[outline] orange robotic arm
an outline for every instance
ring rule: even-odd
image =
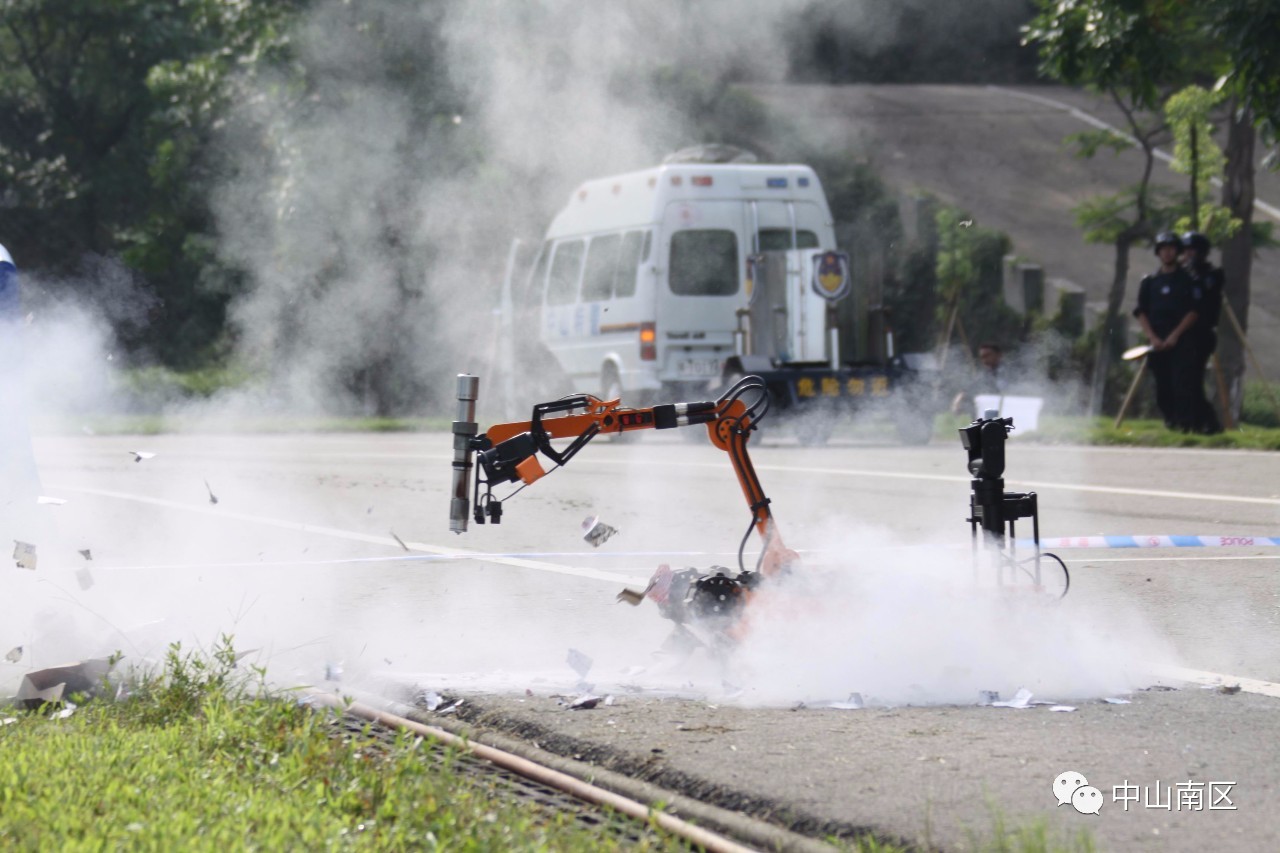
[[[758,572],[768,578],[799,559],[795,553],[784,546],[775,526],[769,504],[746,449],[753,422],[767,410],[766,388],[758,377],[746,377],[716,401],[668,404],[639,409],[622,407],[619,400],[604,401],[590,395],[577,395],[535,406],[531,421],[495,424],[482,434],[469,437],[469,445],[484,476],[476,479],[474,515],[476,523],[500,522],[502,514],[501,502],[492,495],[492,486],[506,482],[532,483],[549,473],[541,458],[549,459],[557,467],[565,464],[593,438],[601,434],[705,425],[712,444],[727,453],[752,516],[752,525],[764,543]],[[570,439],[568,446],[558,450],[551,441]],[[755,395],[750,405],[743,398]],[[460,432],[455,421],[455,436]]]

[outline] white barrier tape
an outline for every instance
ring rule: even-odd
[[[1239,535],[1221,536],[1194,536],[1176,535],[1114,536],[1094,536],[1043,538],[1040,542],[1041,548],[1066,549],[1159,548],[1182,547],[1280,547],[1280,537],[1246,536]],[[1020,539],[1017,544],[1021,547],[1033,547],[1033,541]]]

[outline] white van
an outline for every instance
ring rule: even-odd
[[[832,217],[819,180],[811,168],[801,165],[673,163],[646,170],[590,181],[580,186],[550,225],[521,300],[540,325],[540,339],[578,389],[641,406],[699,395],[721,379],[726,360],[735,354],[735,331],[749,302],[748,259],[780,250],[836,249]]]

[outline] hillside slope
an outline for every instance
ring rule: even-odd
[[[1090,301],[1104,301],[1112,279],[1113,247],[1084,243],[1071,209],[1092,195],[1108,193],[1135,182],[1142,166],[1139,152],[1102,153],[1090,160],[1079,158],[1064,140],[1070,134],[1090,129],[1089,117],[1122,127],[1122,117],[1108,100],[1064,87],[1025,87],[869,85],[831,86],[753,86],[750,92],[816,140],[846,145],[875,163],[884,179],[899,190],[923,189],[967,209],[982,224],[1010,234],[1016,255],[1044,266],[1046,277],[1068,279],[1085,288]],[[1255,257],[1249,339],[1269,379],[1280,380],[1280,252],[1268,249]],[[1125,307],[1134,304],[1139,279],[1155,265],[1148,251],[1134,248]],[[1257,198],[1275,208],[1280,206],[1280,175],[1259,171]],[[1158,162],[1154,181],[1172,188],[1184,188],[1186,180]],[[1257,220],[1279,222],[1276,214],[1255,210]]]

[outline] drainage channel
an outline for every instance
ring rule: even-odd
[[[745,846],[731,838],[661,811],[652,810],[648,805],[521,756],[459,736],[444,729],[428,725],[357,702],[347,702],[331,695],[316,693],[310,695],[312,705],[326,705],[344,714],[352,731],[364,730],[355,720],[362,720],[384,729],[388,740],[397,732],[407,731],[432,739],[444,746],[455,748],[463,761],[454,767],[489,776],[511,793],[547,809],[570,811],[580,822],[600,829],[621,842],[659,838],[654,827],[696,849],[717,853],[748,853],[759,848]],[[635,820],[626,823],[613,818],[605,809]]]

